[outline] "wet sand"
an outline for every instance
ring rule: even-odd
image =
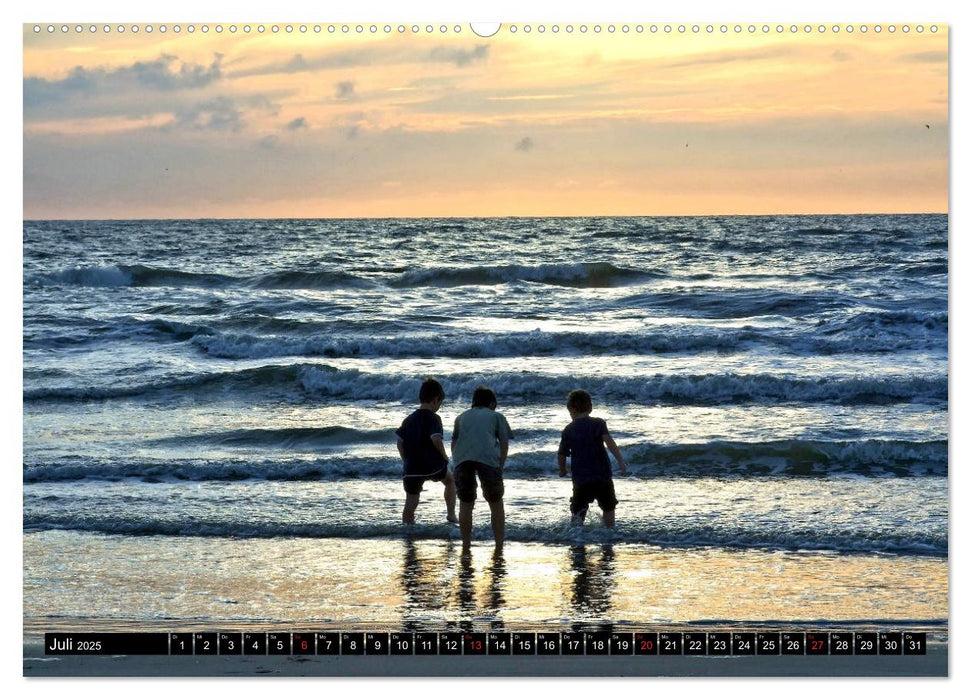
[[[639,544],[507,542],[503,558],[495,559],[491,541],[474,542],[470,559],[461,558],[459,542],[438,539],[238,538],[124,537],[62,531],[24,534],[24,633],[60,631],[154,631],[264,629],[299,632],[299,628],[349,631],[366,626],[378,631],[442,631],[471,628],[481,631],[567,631],[577,624],[586,629],[608,625],[714,628],[768,627],[824,630],[843,623],[849,628],[906,629],[942,628],[948,617],[947,560],[942,558],[747,549],[663,547]]]

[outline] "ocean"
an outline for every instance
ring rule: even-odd
[[[25,629],[218,629],[253,626],[415,629],[694,625],[882,626],[948,630],[948,223],[946,215],[856,215],[850,216],[302,220],[28,221],[23,226],[23,513]],[[492,557],[487,504],[477,501],[472,561],[460,558],[458,530],[447,523],[440,485],[427,483],[412,531],[400,525],[404,496],[394,430],[417,405],[418,386],[430,374],[442,381],[448,398],[440,411],[446,435],[480,383],[492,388],[515,434],[505,471],[507,543],[503,557]],[[605,529],[594,506],[583,529],[569,526],[570,482],[557,475],[556,448],[568,418],[565,397],[573,388],[587,389],[629,464],[629,476],[615,476],[617,527]]]

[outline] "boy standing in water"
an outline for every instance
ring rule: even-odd
[[[508,423],[501,413],[496,412],[497,400],[493,391],[482,385],[474,390],[471,408],[458,416],[455,421],[452,438],[452,452],[455,463],[455,483],[460,506],[459,520],[464,553],[469,552],[471,543],[472,517],[477,491],[477,476],[481,485],[483,496],[489,505],[496,553],[501,553],[503,547],[505,522],[503,498],[504,490],[502,472],[508,452],[508,443],[512,436]]]
[[[573,525],[582,525],[590,505],[595,499],[603,513],[604,526],[614,527],[617,500],[612,480],[611,465],[605,449],[610,449],[618,463],[621,476],[626,475],[626,463],[618,447],[610,435],[603,419],[591,417],[592,398],[585,390],[574,390],[568,395],[567,405],[572,421],[563,431],[558,451],[559,475],[567,476],[567,457],[569,457],[573,483],[573,493],[570,504]]]
[[[404,464],[403,481],[406,499],[402,517],[404,525],[412,525],[415,521],[415,514],[424,482],[428,480],[443,482],[445,487],[444,495],[447,509],[447,521],[458,523],[455,513],[456,490],[453,478],[448,469],[448,456],[444,449],[442,420],[437,414],[445,399],[445,393],[440,383],[430,376],[422,384],[419,393],[420,406],[404,420],[397,431],[397,448]]]

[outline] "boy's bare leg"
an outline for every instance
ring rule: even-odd
[[[587,512],[587,508],[586,507],[581,510],[573,514],[571,520],[571,526],[582,526],[585,520]]]
[[[472,520],[472,515],[474,507],[474,502],[466,502],[462,501],[459,507],[459,522],[462,541],[463,552],[469,552],[471,544]]]
[[[447,521],[453,523],[459,523],[459,520],[456,516],[455,510],[456,498],[456,489],[453,475],[451,472],[447,472],[443,480],[445,486],[444,495],[447,511]]]
[[[415,523],[415,514],[420,498],[420,494],[407,494],[402,516],[403,523],[407,525],[411,525]]]
[[[495,541],[495,551],[500,553],[503,548],[504,540],[505,523],[504,504],[502,499],[489,503],[491,514],[491,523]]]
[[[608,511],[603,511],[603,522],[605,526],[610,528],[614,527],[615,523],[615,511],[612,510]]]

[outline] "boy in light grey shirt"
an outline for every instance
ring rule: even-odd
[[[456,491],[460,504],[459,521],[464,553],[469,553],[471,543],[472,517],[478,487],[476,476],[481,483],[483,496],[490,506],[496,553],[501,553],[504,539],[505,519],[503,500],[504,490],[502,474],[512,433],[504,416],[496,411],[497,401],[494,392],[486,387],[480,385],[473,393],[472,407],[458,416],[455,420],[451,443]]]

